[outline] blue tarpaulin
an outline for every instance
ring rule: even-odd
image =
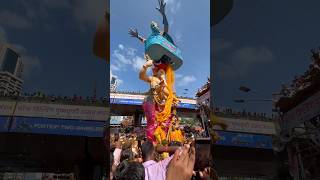
[[[103,137],[103,128],[107,123],[103,121],[96,121],[74,120],[57,119],[41,118],[20,117],[16,117],[14,121],[10,132],[32,133],[47,134],[70,135],[76,136],[99,137]]]
[[[242,133],[238,133],[222,131],[218,131],[218,133],[221,138],[217,143],[218,145],[233,146],[244,147],[255,148],[272,149],[272,138],[271,136],[263,135],[252,134]]]
[[[9,120],[10,117],[6,116],[0,116],[0,132],[7,132]]]

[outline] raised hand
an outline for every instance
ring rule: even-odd
[[[147,60],[145,61],[152,60],[148,54],[144,54],[144,58]]]
[[[130,37],[134,37],[138,38],[138,30],[136,29],[134,30],[130,28],[128,33],[132,36]]]
[[[143,65],[146,67],[151,67],[153,64],[153,60],[148,56],[150,55],[146,54],[144,56],[146,60],[146,63]]]
[[[167,172],[167,176],[166,180],[190,180],[192,176],[195,162],[195,149],[194,147],[190,147],[190,145],[186,145],[181,149],[183,150],[177,150],[174,155],[168,167]]]
[[[159,5],[160,6],[156,8],[163,16],[165,14],[165,10],[166,2],[165,4],[164,0],[158,0]]]

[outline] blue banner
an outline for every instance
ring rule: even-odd
[[[11,117],[5,116],[0,116],[0,132],[7,132],[8,130],[8,125],[10,118]]]
[[[233,146],[243,147],[256,148],[268,149],[272,149],[272,138],[271,136],[263,135],[250,134],[242,133],[237,133],[221,131],[218,131],[218,133],[221,138],[217,143],[218,145]]]
[[[40,118],[20,117],[16,117],[14,121],[10,132],[32,133],[43,134],[48,134],[67,135],[76,136],[99,137],[103,137],[103,128],[107,122],[99,121],[95,121],[73,120],[54,119],[44,118]]]
[[[113,104],[118,104],[135,105],[142,105],[143,101],[144,100],[134,99],[130,99],[110,98],[110,103]],[[178,108],[195,109],[196,109],[196,105],[195,104],[183,103],[179,103],[178,106]]]

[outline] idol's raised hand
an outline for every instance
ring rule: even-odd
[[[144,56],[146,60],[146,64],[145,62],[144,67],[146,67],[147,68],[152,66],[153,65],[153,61],[148,54],[145,54]]]
[[[156,8],[163,16],[165,14],[165,10],[166,2],[165,4],[164,0],[158,0],[159,5],[160,6]]]
[[[130,37],[135,37],[141,41],[143,44],[145,42],[145,38],[141,37],[139,34],[137,29],[134,30],[130,28],[128,33],[132,36]]]
[[[130,37],[134,37],[138,38],[138,30],[136,29],[134,30],[130,28],[128,33],[132,36]]]

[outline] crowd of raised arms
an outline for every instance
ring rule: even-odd
[[[184,144],[178,143],[172,143],[168,146],[156,145],[142,136],[137,136],[134,134],[129,135],[127,134],[120,135],[116,133],[111,135],[110,142],[110,165],[111,169],[110,174],[110,179],[115,180],[188,180],[217,179],[215,171],[211,168],[207,167],[199,171],[194,171],[195,159],[196,153],[193,140]],[[170,156],[163,159],[161,152],[169,152]]]
[[[281,89],[279,93],[280,96],[285,97],[291,97],[295,95],[297,93],[307,88],[316,83],[319,83],[320,75],[320,47],[318,50],[312,49],[311,52],[312,53],[311,60],[312,60],[310,64],[309,65],[308,69],[304,74],[299,76],[295,76],[290,86],[291,87],[289,87],[284,84],[282,84]]]

